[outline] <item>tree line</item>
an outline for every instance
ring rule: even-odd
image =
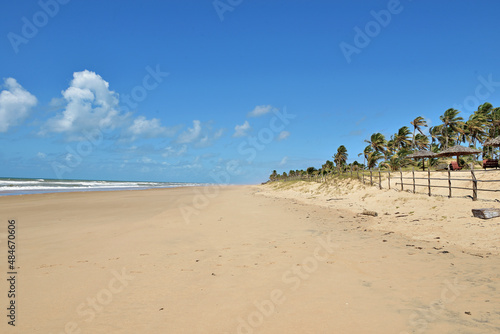
[[[337,148],[337,152],[332,156],[333,161],[328,160],[318,169],[309,166],[306,170],[293,170],[279,174],[275,169],[269,177],[269,181],[294,178],[305,178],[317,175],[328,175],[336,170],[357,169],[371,169],[376,167],[393,170],[397,170],[415,163],[406,156],[418,150],[428,150],[437,153],[446,148],[465,143],[470,147],[477,148],[478,143],[481,147],[486,140],[495,138],[500,135],[500,107],[493,107],[491,103],[487,102],[480,105],[466,121],[459,115],[461,111],[451,108],[446,110],[440,117],[441,124],[429,128],[427,136],[422,129],[429,127],[423,116],[418,116],[410,122],[411,128],[407,126],[400,127],[388,140],[381,132],[373,133],[368,140],[363,141],[368,144],[358,156],[363,156],[363,163],[356,162],[347,164],[348,155],[346,147],[342,144]],[[492,151],[483,146],[483,158],[491,158]],[[431,165],[435,165],[439,159],[430,159]]]

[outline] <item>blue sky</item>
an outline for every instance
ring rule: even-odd
[[[0,176],[8,177],[249,183],[264,182],[274,168],[280,171],[318,167],[333,155],[340,144],[347,147],[350,161],[358,160],[366,139],[374,132],[382,132],[388,137],[417,116],[424,116],[432,126],[439,123],[439,116],[448,108],[458,108],[465,119],[485,100],[500,107],[500,70],[498,63],[500,28],[496,22],[500,6],[499,1],[294,1],[224,0],[126,1],[41,0],[4,2],[0,17]]]

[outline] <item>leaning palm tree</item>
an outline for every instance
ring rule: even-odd
[[[386,148],[385,155],[388,156],[394,154],[397,150],[397,146],[395,141],[394,136],[390,136],[392,137],[386,142]]]
[[[366,140],[364,141],[370,145],[374,151],[379,152],[385,153],[386,151],[386,140],[384,135],[380,133],[375,133],[371,135],[370,140]]]
[[[500,108],[498,107],[492,109],[489,115],[489,117],[488,121],[489,125],[488,137],[490,138],[494,138],[499,135],[500,135]]]
[[[367,166],[370,170],[371,169],[376,166],[378,160],[382,159],[383,157],[382,153],[381,153],[378,151],[373,151],[369,153],[367,159]]]
[[[364,159],[363,161],[363,165],[365,165],[366,161],[366,160],[368,156],[373,150],[371,146],[369,145],[365,147],[362,153],[359,153],[358,156],[359,156],[363,155]]]
[[[412,121],[411,120],[411,124],[414,127],[412,139],[412,149],[414,149],[415,145],[415,139],[416,131],[417,129],[420,133],[420,134],[424,135],[424,134],[421,129],[423,127],[427,127],[427,123],[425,119],[423,117],[419,116]]]
[[[420,134],[416,134],[415,138],[414,139],[414,144],[413,146],[419,150],[423,150],[428,149],[429,145],[429,139],[427,136]]]
[[[398,151],[399,149],[408,147],[410,143],[410,141],[408,137],[411,132],[407,126],[402,126],[394,136],[394,142],[397,149]]]
[[[463,118],[458,116],[460,111],[451,108],[446,110],[442,116],[440,116],[440,120],[443,122],[442,133],[445,138],[445,148],[448,148],[449,139],[456,133],[461,131],[461,127],[463,123]]]
[[[469,143],[476,147],[476,142],[478,141],[482,143],[486,135],[485,126],[487,123],[487,116],[481,113],[475,113],[470,116],[468,121],[465,122],[464,127],[464,136]]]
[[[411,163],[411,161],[405,156],[408,154],[394,154],[383,162],[382,164],[380,165],[388,168],[392,171],[396,171],[403,167],[405,167]],[[403,150],[405,153],[409,151]]]
[[[334,161],[337,165],[339,167],[343,166],[346,162],[348,157],[347,150],[344,145],[342,145],[338,147],[337,152],[333,157],[334,159]]]

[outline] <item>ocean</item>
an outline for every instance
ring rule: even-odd
[[[18,195],[44,193],[67,192],[92,191],[134,190],[157,188],[165,188],[189,186],[202,186],[207,184],[199,183],[163,182],[104,181],[88,180],[70,180],[48,179],[9,178],[0,178],[0,196],[13,195]]]

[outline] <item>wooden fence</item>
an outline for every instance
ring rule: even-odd
[[[407,171],[392,171],[376,169],[377,170],[356,170],[352,169],[346,170],[336,169],[328,174],[304,175],[289,177],[285,180],[304,180],[315,181],[320,183],[327,182],[334,177],[346,177],[357,179],[364,184],[369,184],[373,186],[377,186],[381,189],[395,189],[399,191],[406,191],[414,193],[423,193],[429,196],[466,197],[470,197],[475,201],[479,199],[478,193],[495,193],[500,192],[500,179],[483,179],[477,176],[483,176],[489,174],[494,177],[500,177],[500,170],[490,170],[474,169],[471,164],[470,170],[450,171],[432,171],[428,169],[426,172],[415,171],[414,169]],[[498,200],[495,198],[487,198],[483,195],[480,199]],[[417,190],[424,188],[424,193]],[[490,186],[489,187],[479,186],[481,184]]]
[[[471,165],[471,170],[459,171],[446,170],[447,177],[432,177],[430,175],[438,173],[442,176],[443,172],[433,171],[427,170],[427,173],[417,172],[420,174],[426,174],[424,177],[416,176],[414,169],[404,172],[400,170],[396,172],[392,171],[370,170],[371,171],[361,170],[355,171],[355,177],[364,184],[376,185],[381,189],[386,188],[391,190],[391,178],[395,181],[396,189],[402,191],[408,191],[413,193],[417,193],[417,187],[423,187],[428,196],[434,195],[433,188],[442,188],[447,189],[447,197],[457,197],[453,195],[453,189],[460,190],[470,191],[470,196],[475,202],[478,198],[478,192],[500,192],[499,188],[489,189],[478,187],[478,184],[485,183],[496,184],[500,183],[500,180],[488,179],[486,180],[478,179],[478,174],[485,173],[497,173],[494,175],[499,175],[500,171],[492,170],[474,170]],[[470,186],[462,186],[452,185],[452,182],[470,183]],[[345,175],[352,175],[352,171],[346,171]],[[446,184],[435,184],[440,182]],[[386,182],[381,181],[384,178]]]

